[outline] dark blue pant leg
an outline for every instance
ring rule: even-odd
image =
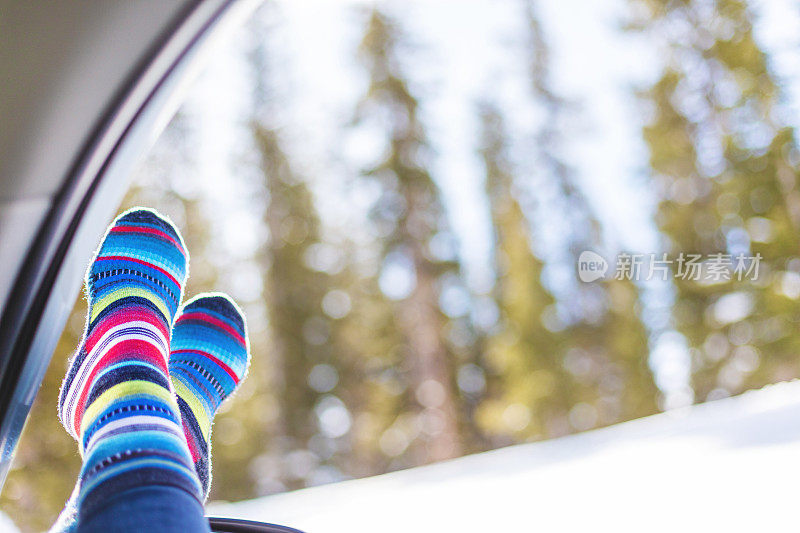
[[[81,533],[129,533],[133,532],[154,533],[206,533],[210,531],[208,523],[204,516],[204,508],[196,499],[183,490],[176,487],[156,485],[129,489],[103,499],[103,504],[94,506],[89,509],[79,509],[77,531]]]

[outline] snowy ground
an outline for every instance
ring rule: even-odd
[[[14,523],[8,516],[1,512],[0,513],[0,533],[18,533],[19,530]]]
[[[674,411],[596,431],[546,442],[516,446],[446,462],[366,479],[344,482],[237,503],[209,505],[209,514],[240,517],[290,525],[311,533],[473,532],[506,531],[796,531],[800,478],[800,381],[770,386],[741,396]]]

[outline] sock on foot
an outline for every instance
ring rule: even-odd
[[[242,313],[233,301],[224,294],[213,293],[200,295],[185,303],[175,322],[172,333],[172,348],[169,365],[170,374],[177,396],[187,442],[206,497],[211,481],[211,445],[210,441],[213,419],[221,403],[232,394],[244,378],[248,368],[250,356],[245,321]]]
[[[202,489],[183,432],[180,413],[168,373],[171,326],[180,302],[188,266],[188,255],[180,235],[172,224],[151,210],[133,209],[119,216],[108,230],[87,273],[86,285],[89,310],[86,331],[62,385],[59,402],[59,418],[66,429],[78,442],[83,461],[77,493],[78,520],[88,515],[105,501],[123,491],[145,485],[167,485],[181,488],[202,503]]]

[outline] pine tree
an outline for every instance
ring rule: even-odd
[[[308,463],[301,468],[285,472],[285,484],[290,487],[306,486],[318,460],[309,449],[312,439],[321,431],[316,416],[327,387],[314,387],[309,378],[317,365],[336,370],[334,358],[337,354],[332,320],[323,311],[323,300],[331,289],[331,280],[327,274],[308,265],[308,256],[321,240],[320,221],[315,209],[312,196],[306,184],[293,170],[281,146],[277,133],[260,125],[254,125],[254,139],[262,161],[262,170],[268,196],[264,222],[269,231],[269,238],[261,255],[266,270],[264,300],[268,314],[270,333],[268,349],[277,373],[276,385],[280,411],[278,434],[283,440],[282,454],[293,455],[295,461]]]
[[[558,333],[548,330],[544,325],[544,315],[556,300],[542,283],[543,262],[531,251],[529,223],[517,198],[512,165],[508,159],[507,134],[502,117],[494,106],[484,105],[481,110],[482,140],[480,151],[486,171],[486,191],[495,233],[495,267],[497,274],[494,295],[500,314],[499,327],[488,339],[488,358],[499,378],[490,382],[492,400],[484,402],[481,407],[481,423],[494,435],[521,435],[528,438],[542,438],[548,436],[554,421],[567,419],[570,408],[576,402],[572,399],[573,379],[562,364],[560,354],[564,341]]]
[[[363,120],[368,114],[385,119],[387,149],[380,162],[365,172],[365,176],[380,185],[381,194],[372,212],[372,219],[385,236],[382,255],[386,264],[394,261],[404,263],[413,274],[413,289],[396,304],[398,326],[405,338],[404,359],[408,374],[410,411],[417,412],[427,430],[413,448],[417,462],[428,462],[458,456],[462,448],[461,427],[463,417],[454,378],[455,356],[443,338],[447,319],[439,307],[442,278],[447,275],[458,275],[455,261],[438,259],[430,247],[432,239],[449,233],[438,189],[425,165],[428,148],[417,100],[411,92],[397,55],[401,32],[396,23],[376,9],[371,12],[359,52],[369,76],[369,88],[359,106],[359,118]]]
[[[599,425],[605,425],[646,415],[656,412],[659,393],[648,364],[649,345],[647,331],[640,316],[638,287],[629,279],[611,279],[601,282],[581,283],[573,276],[574,283],[558,292],[558,305],[564,326],[565,341],[562,364],[573,374],[578,384],[572,391],[572,399],[576,402],[570,412],[570,423],[574,429],[585,429]],[[599,222],[577,183],[574,171],[563,159],[564,137],[561,127],[570,112],[570,104],[557,94],[552,85],[550,52],[536,10],[536,3],[532,0],[524,0],[523,5],[528,32],[529,71],[531,96],[544,115],[536,134],[532,152],[540,172],[539,183],[549,182],[556,189],[553,201],[546,206],[547,216],[557,217],[564,225],[564,254],[555,254],[574,271],[581,251],[604,249]]]
[[[677,300],[673,313],[674,326],[687,338],[692,353],[692,385],[698,401],[734,394],[769,383],[800,376],[799,346],[793,334],[800,312],[800,262],[795,258],[800,241],[800,196],[797,179],[800,161],[794,131],[781,120],[781,91],[753,35],[752,14],[742,0],[718,0],[711,2],[688,1],[679,3],[632,1],[637,17],[632,26],[662,44],[663,67],[661,77],[641,95],[654,112],[643,130],[650,154],[650,172],[660,194],[656,219],[674,263]],[[699,255],[705,264],[701,272],[688,264],[692,255]],[[711,263],[725,265],[723,276],[711,273]],[[759,262],[746,259],[761,254]],[[681,27],[680,35],[671,29]]]

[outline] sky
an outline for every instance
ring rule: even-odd
[[[367,167],[383,144],[382,136],[367,125],[348,126],[367,81],[354,55],[363,30],[364,8],[373,4],[363,0],[276,0],[258,14],[260,22],[237,31],[212,54],[208,66],[188,94],[186,108],[199,119],[199,182],[231,215],[217,227],[232,256],[245,258],[259,240],[253,232],[240,231],[259,215],[248,202],[246,181],[237,178],[237,158],[248,157],[239,131],[251,108],[252,77],[245,59],[257,32],[265,41],[269,57],[270,92],[278,104],[269,105],[264,120],[280,131],[298,172],[312,178],[318,206],[328,225],[357,239],[367,226],[362,218],[374,196],[368,187],[354,187],[353,169]],[[477,103],[489,99],[504,110],[513,138],[523,144],[532,137],[542,114],[530,105],[522,51],[524,22],[518,2],[491,0],[408,0],[381,2],[388,12],[401,19],[410,38],[403,65],[422,104],[421,112],[433,150],[431,171],[440,187],[464,264],[468,286],[475,292],[488,292],[492,281],[491,256],[492,237],[484,194],[482,166],[475,151],[478,137]],[[653,217],[656,201],[646,172],[647,150],[640,135],[645,115],[633,94],[636,87],[645,87],[660,74],[659,50],[643,36],[622,31],[627,1],[563,0],[538,2],[539,13],[552,55],[552,76],[556,91],[575,105],[564,154],[603,226],[609,263],[616,252],[651,253],[661,249]],[[770,55],[772,68],[787,87],[784,120],[800,126],[800,11],[788,0],[754,0],[756,38]],[[668,328],[668,309],[674,294],[668,282],[643,284],[643,314],[653,333],[651,363],[669,408],[690,403],[688,354],[683,337]],[[550,225],[541,225],[546,230],[535,235],[545,251],[558,237]]]

